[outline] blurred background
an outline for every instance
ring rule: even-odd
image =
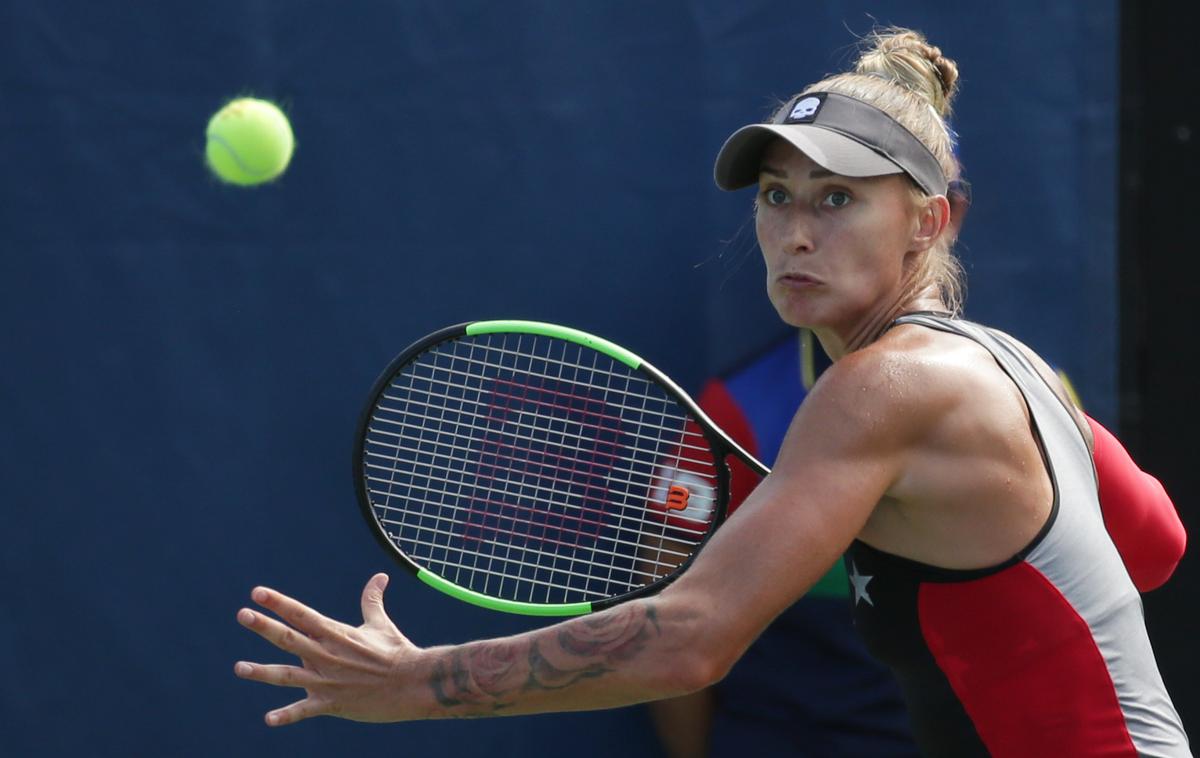
[[[418,645],[440,644],[518,631],[542,623],[465,606],[410,580],[377,546],[356,509],[349,468],[355,421],[374,377],[404,346],[440,325],[505,316],[561,322],[605,336],[643,355],[689,389],[784,334],[762,291],[763,272],[751,226],[751,192],[722,194],[711,184],[711,163],[726,136],[804,86],[853,63],[856,39],[878,23],[916,27],[960,65],[962,89],[953,120],[975,201],[960,243],[969,283],[966,316],[1013,332],[1067,372],[1091,415],[1120,433],[1142,464],[1164,482],[1196,535],[1192,372],[1190,203],[1197,182],[1192,107],[1173,82],[1195,80],[1184,35],[1197,17],[1194,5],[1074,0],[832,2],[512,0],[108,2],[0,0],[0,503],[5,544],[0,554],[0,747],[2,755],[348,755],[555,756],[659,756],[644,709],[480,721],[367,726],[322,719],[280,731],[264,728],[261,714],[294,694],[234,679],[233,661],[280,658],[233,619],[254,584],[272,584],[340,619],[358,623],[360,587],[375,570],[390,570],[389,612]],[[290,116],[298,144],[291,168],[278,183],[250,190],[220,185],[204,168],[205,122],[228,99],[248,94],[277,100]],[[1168,685],[1191,732],[1200,724],[1194,549],[1168,587],[1146,596],[1148,622]]]

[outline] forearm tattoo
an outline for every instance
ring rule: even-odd
[[[634,660],[660,631],[654,607],[647,603],[630,603],[602,613],[573,620],[552,628],[505,640],[474,643],[454,648],[437,661],[429,683],[439,704],[454,715],[480,716],[493,714],[511,706],[522,692],[562,689],[582,680],[600,677],[615,670],[621,663]]]

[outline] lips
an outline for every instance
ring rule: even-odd
[[[777,279],[778,282],[785,285],[801,287],[802,286],[813,286],[821,284],[821,280],[813,276],[802,273],[786,273],[781,275]]]

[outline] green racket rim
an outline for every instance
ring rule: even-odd
[[[496,333],[526,333],[562,339],[580,344],[605,354],[634,369],[639,369],[644,362],[639,356],[616,344],[600,337],[572,328],[543,322],[516,320],[493,320],[470,323],[466,328],[466,334],[473,335]]]
[[[500,599],[458,586],[426,568],[418,568],[417,577],[426,584],[461,601],[492,610],[531,616],[571,616],[587,614],[593,612],[593,604],[589,602],[554,604],[530,603]]]

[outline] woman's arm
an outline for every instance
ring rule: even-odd
[[[281,620],[245,608],[238,613],[239,622],[302,661],[300,666],[237,663],[234,673],[246,679],[307,690],[305,699],[267,714],[268,725],[283,725],[321,714],[368,721],[487,716],[614,707],[691,692],[718,681],[770,621],[817,581],[842,554],[899,472],[907,439],[921,427],[907,400],[918,393],[891,392],[876,380],[880,373],[861,360],[844,359],[847,369],[831,369],[796,415],[773,472],[742,505],[748,516],[732,519],[716,533],[688,571],[659,595],[516,636],[424,650],[413,645],[386,616],[382,599],[387,577],[377,574],[362,592],[363,626],[352,627],[330,619],[274,590],[257,587],[251,597]]]
[[[501,715],[546,711],[606,708],[687,691],[707,676],[689,645],[700,614],[680,602],[632,601],[609,610],[520,635],[453,646],[420,649],[407,640],[386,615],[382,600],[388,577],[380,573],[367,582],[362,598],[364,624],[356,628],[327,618],[284,594],[260,586],[251,593],[254,601],[283,621],[244,608],[237,620],[283,650],[301,658],[302,667],[238,662],[234,672],[246,679],[307,689],[307,698],[267,714],[269,725],[284,725],[317,715],[334,715],[363,722]]]

